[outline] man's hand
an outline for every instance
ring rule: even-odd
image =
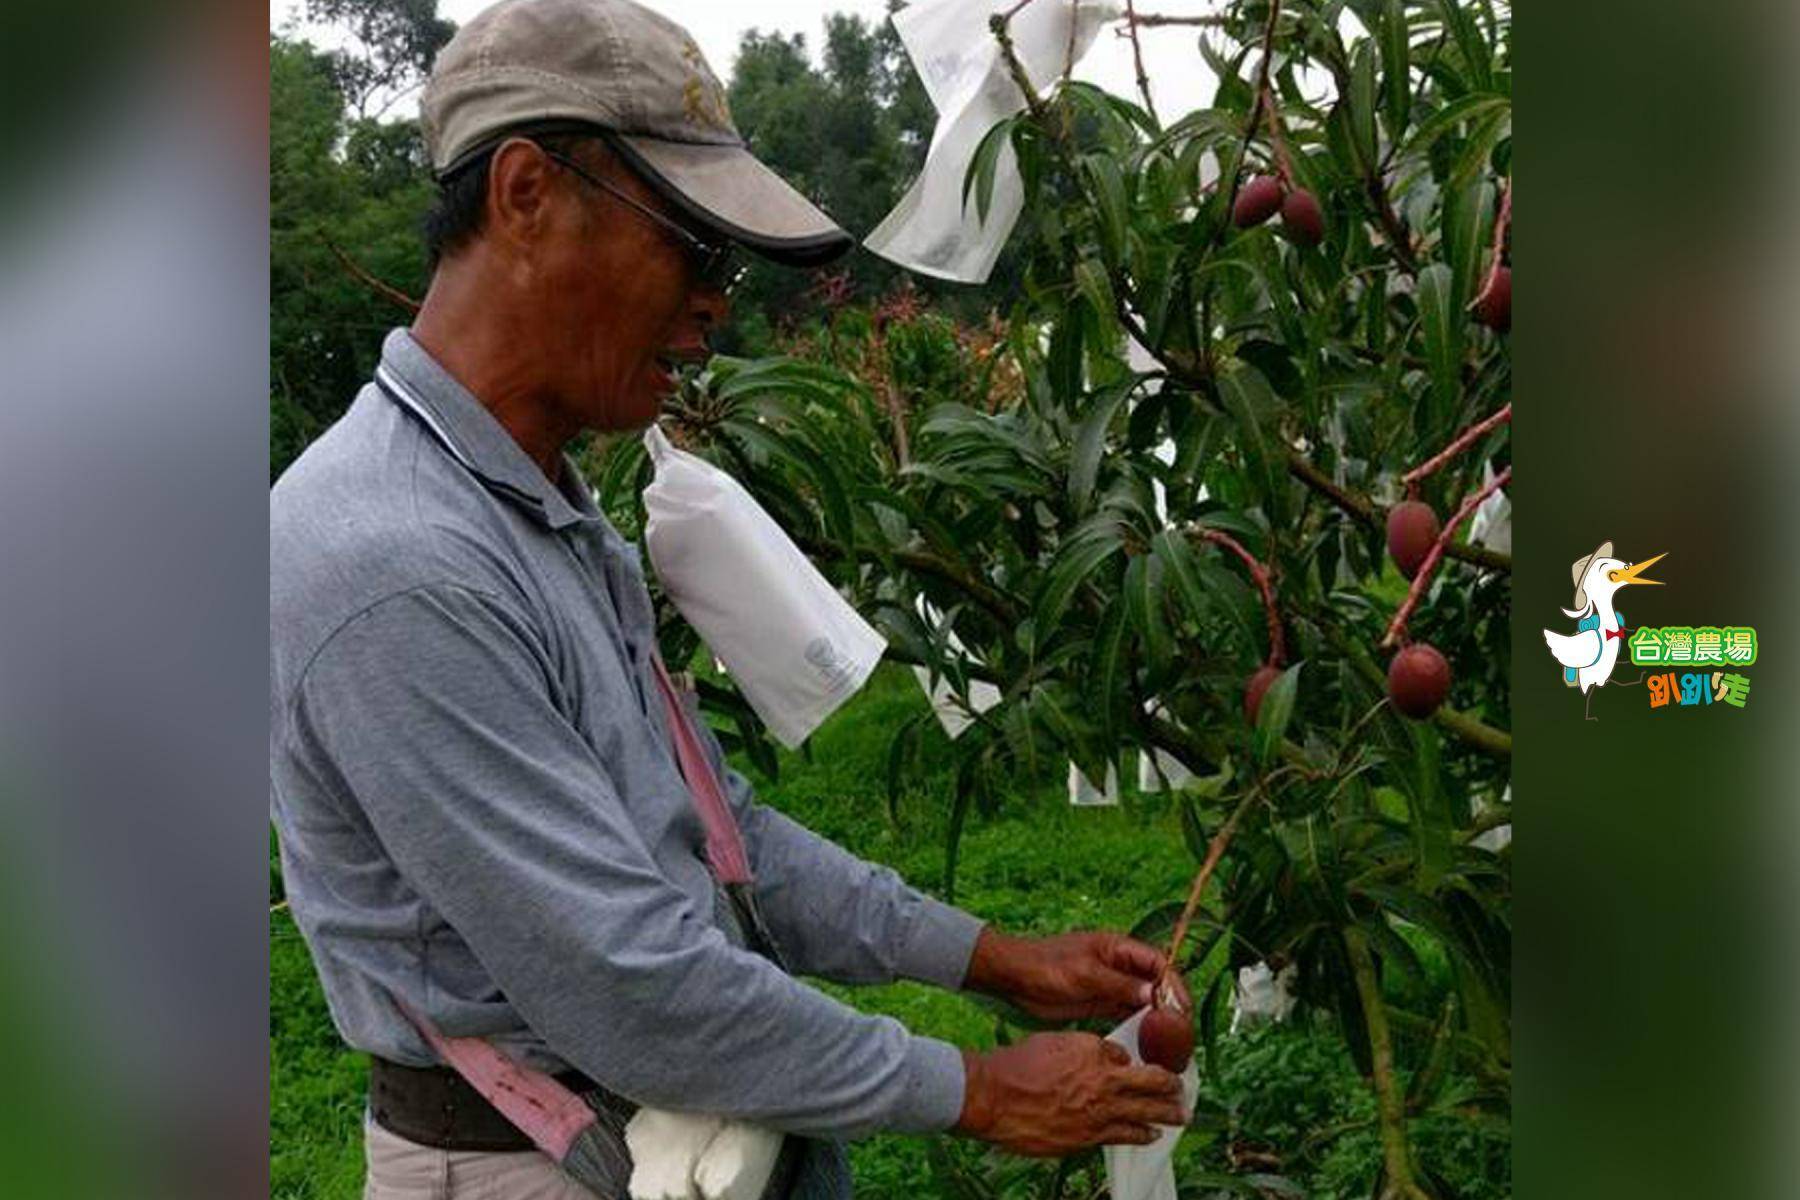
[[[1100,932],[1073,933],[1041,938],[1012,937],[986,926],[979,935],[968,970],[966,987],[1004,998],[1037,1018],[1054,1021],[1100,1018],[1123,1019],[1152,1002],[1151,989],[1164,968],[1165,956],[1149,945],[1120,934]],[[1175,1000],[1182,1009],[1191,1012],[1191,1000],[1179,975],[1170,975]]]
[[[1182,1106],[1180,1078],[1156,1066],[1132,1064],[1123,1048],[1088,1033],[1039,1033],[1019,1043],[982,1054],[965,1052],[967,1075],[964,1107],[956,1131],[994,1144],[1013,1153],[1036,1157],[1055,1157],[1102,1144],[1145,1144],[1157,1137],[1156,1125],[1185,1125],[1188,1118]]]

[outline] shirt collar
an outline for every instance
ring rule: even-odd
[[[572,497],[554,484],[485,406],[434,359],[403,327],[388,334],[376,372],[377,383],[389,397],[410,411],[463,467],[471,472],[492,491],[513,502],[550,529],[558,530],[583,522],[605,523],[572,461],[562,455],[562,469],[578,495]]]

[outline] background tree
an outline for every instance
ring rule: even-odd
[[[438,50],[455,34],[455,24],[437,15],[437,0],[307,0],[306,13],[309,21],[341,30],[353,38],[350,46],[324,53],[323,57],[333,81],[357,118],[380,117],[393,102],[422,83]]]
[[[271,341],[271,480],[341,413],[372,372],[385,331],[411,317],[403,297],[422,295],[427,279],[417,224],[430,200],[432,185],[416,123],[349,118],[328,57],[305,43],[271,39]]]
[[[873,29],[858,16],[827,17],[821,64],[813,65],[805,35],[745,33],[729,85],[733,115],[754,152],[855,234],[866,235],[880,223],[921,170],[937,116],[890,22]],[[720,339],[720,349],[735,353],[767,353],[774,330],[794,328],[852,300],[872,302],[906,281],[937,308],[974,320],[1009,303],[1018,283],[1014,257],[1004,255],[988,285],[971,287],[915,277],[860,248],[841,263],[819,272],[800,273],[756,262],[736,296],[737,325]]]

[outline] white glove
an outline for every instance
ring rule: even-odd
[[[781,1133],[741,1122],[706,1116],[642,1108],[628,1122],[624,1136],[634,1164],[629,1189],[632,1200],[759,1200],[774,1170],[782,1142]]]
[[[724,1125],[721,1118],[640,1108],[626,1125],[625,1138],[634,1165],[628,1189],[633,1200],[701,1200],[694,1181],[694,1170],[703,1152]]]
[[[694,1173],[694,1179],[704,1200],[759,1200],[775,1167],[782,1143],[782,1135],[778,1132],[739,1121],[726,1123],[705,1150]]]

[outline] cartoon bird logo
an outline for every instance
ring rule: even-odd
[[[1602,543],[1595,552],[1573,564],[1574,608],[1563,610],[1568,617],[1577,618],[1577,632],[1571,636],[1544,630],[1544,636],[1551,653],[1563,667],[1566,686],[1579,686],[1587,699],[1584,708],[1587,720],[1598,720],[1591,713],[1592,690],[1608,683],[1625,643],[1625,627],[1622,616],[1613,605],[1617,590],[1628,585],[1658,585],[1662,582],[1641,577],[1643,572],[1667,555],[1661,554],[1639,563],[1628,564],[1614,557],[1611,541]]]

